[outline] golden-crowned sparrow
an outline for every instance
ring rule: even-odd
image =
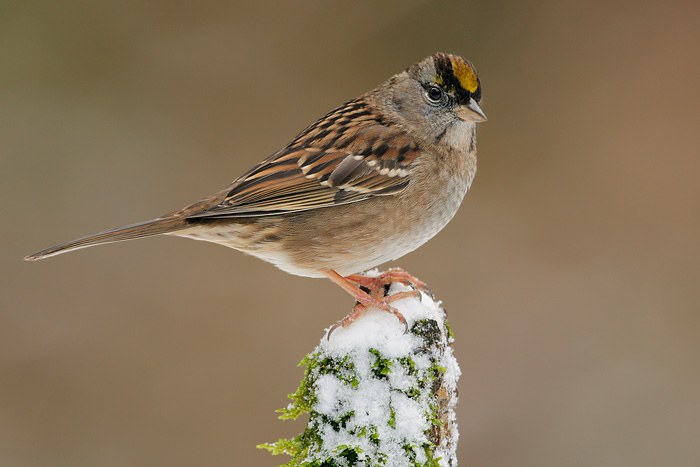
[[[292,274],[310,277],[328,277],[354,296],[360,304],[341,324],[348,324],[370,307],[377,307],[395,313],[405,325],[405,319],[388,303],[407,294],[382,297],[377,288],[394,280],[421,286],[419,282],[401,270],[391,270],[384,276],[372,279],[357,274],[387,261],[394,260],[420,246],[440,231],[454,216],[476,173],[476,123],[487,120],[480,107],[481,86],[473,65],[462,57],[437,52],[381,84],[375,89],[338,107],[304,130],[286,146],[245,173],[221,191],[186,207],[153,220],[111,230],[46,249],[24,258],[36,260],[77,249],[99,244],[165,234],[219,243],[263,259]],[[369,294],[357,286],[371,289]]]

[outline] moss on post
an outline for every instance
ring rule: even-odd
[[[458,435],[454,411],[457,400],[456,386],[460,371],[452,353],[453,336],[445,319],[445,311],[429,296],[422,293],[422,300],[408,298],[392,303],[409,322],[409,332],[403,335],[403,327],[393,315],[373,309],[346,329],[337,329],[329,340],[323,337],[319,346],[300,363],[306,367],[305,376],[296,392],[289,397],[294,401],[282,411],[281,419],[296,418],[305,413],[309,413],[309,421],[304,432],[296,437],[258,446],[277,454],[285,453],[293,457],[286,467],[344,467],[351,466],[418,467],[457,466],[456,447]],[[392,284],[389,294],[409,290],[405,285]]]

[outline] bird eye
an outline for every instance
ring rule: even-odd
[[[427,95],[430,100],[434,102],[438,102],[442,99],[443,95],[443,92],[439,87],[435,86],[430,86],[427,90]]]

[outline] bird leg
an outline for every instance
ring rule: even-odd
[[[405,327],[404,333],[408,331],[408,325],[402,314],[388,303],[410,297],[420,297],[420,293],[417,289],[409,292],[401,292],[388,296],[384,296],[385,286],[395,281],[421,288],[426,287],[423,283],[402,270],[398,269],[393,269],[374,278],[358,275],[344,277],[332,270],[323,271],[326,276],[353,296],[358,302],[351,313],[331,327],[328,334],[328,340],[334,330],[341,326],[346,327],[364,314],[371,308],[377,308],[394,314]],[[359,286],[369,289],[369,293],[364,291]]]

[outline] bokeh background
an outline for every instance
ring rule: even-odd
[[[218,246],[174,238],[156,238],[89,249],[38,263],[21,262],[22,256],[59,242],[169,212],[220,189],[324,113],[437,50],[461,54],[476,63],[484,88],[483,107],[490,120],[479,127],[479,172],[459,214],[436,239],[395,263],[429,283],[449,311],[461,368],[459,461],[467,466],[698,466],[700,459],[700,4],[696,1],[556,1],[209,2],[51,1],[4,2],[0,9],[0,197],[2,204],[0,271],[0,466],[181,466],[278,465],[289,460],[255,449],[255,444],[297,434],[304,423],[278,421],[273,410],[285,406],[303,373],[296,364],[352,305],[350,297],[328,281],[289,276],[260,261]]]

